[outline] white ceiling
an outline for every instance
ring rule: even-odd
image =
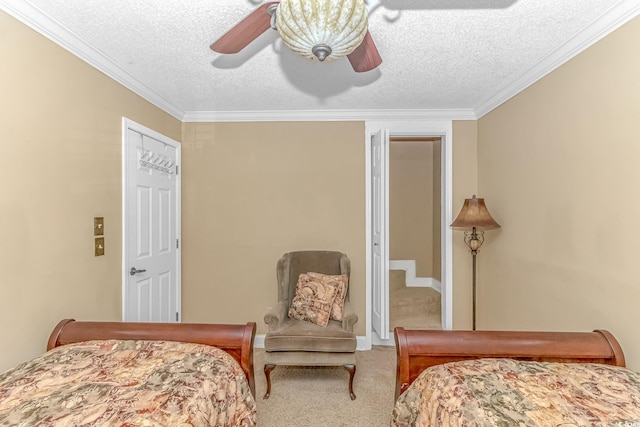
[[[342,119],[402,117],[411,118],[478,118],[621,25],[640,13],[640,0],[369,0],[369,29],[383,59],[380,68],[364,73],[354,73],[346,57],[326,64],[302,58],[284,46],[275,31],[269,30],[237,55],[223,55],[210,51],[209,45],[260,4],[260,0],[0,0],[0,7],[181,120],[241,120],[315,118]]]

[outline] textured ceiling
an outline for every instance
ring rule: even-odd
[[[369,29],[384,61],[379,68],[365,73],[355,73],[345,58],[328,63],[321,63],[302,58],[284,46],[275,31],[269,30],[237,55],[223,55],[210,51],[209,45],[263,2],[248,0],[112,0],[0,0],[0,7],[9,11],[26,7],[16,5],[21,2],[60,27],[59,33],[69,32],[72,45],[75,37],[84,42],[84,56],[99,57],[99,63],[108,63],[142,92],[175,115],[195,116],[215,112],[341,110],[465,110],[477,113],[493,99],[578,36],[594,26],[614,8],[623,5],[635,15],[639,12],[627,0],[369,0]]]

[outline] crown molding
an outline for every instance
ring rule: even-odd
[[[363,110],[348,110],[300,110],[230,111],[193,111],[185,113],[183,122],[228,122],[283,121],[337,121],[400,120],[404,121],[445,120],[473,120],[477,119],[472,109],[447,109],[435,110],[423,109]]]
[[[25,0],[3,0],[0,4],[0,8],[29,27],[46,37],[82,60],[151,103],[179,120],[183,118],[185,112],[142,83],[136,78],[119,66],[112,60],[97,49],[79,38],[65,27]]]
[[[636,0],[622,0],[561,46],[541,59],[538,63],[514,80],[500,89],[497,93],[486,100],[473,111],[478,119],[493,110],[542,78],[623,25],[640,14],[640,2]]]

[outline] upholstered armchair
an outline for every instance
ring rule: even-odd
[[[340,320],[329,319],[326,326],[320,326],[312,322],[289,317],[289,309],[296,293],[296,287],[300,274],[312,272],[327,275],[345,275],[350,279],[350,260],[344,253],[331,251],[299,251],[284,254],[277,263],[278,302],[263,318],[269,328],[265,338],[265,360],[264,371],[267,383],[265,399],[269,397],[271,389],[270,373],[278,365],[299,366],[343,366],[349,373],[349,392],[352,400],[356,398],[353,389],[353,381],[356,370],[356,337],[352,329],[359,318],[349,302],[349,285],[348,281]]]

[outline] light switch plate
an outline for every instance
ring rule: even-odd
[[[95,238],[95,256],[100,256],[104,255],[104,238],[102,237],[98,237],[100,238]]]
[[[104,235],[104,218],[102,217],[94,217],[94,236],[100,236]]]

